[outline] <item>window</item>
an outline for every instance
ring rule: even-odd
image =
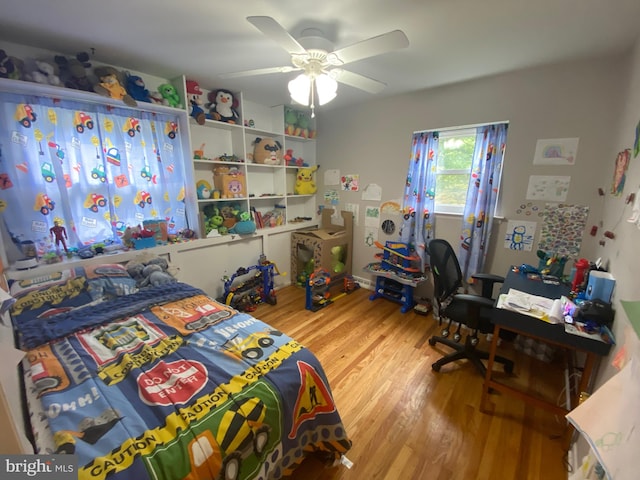
[[[472,128],[440,131],[440,138],[436,166],[436,183],[435,212],[440,213],[449,213],[462,214],[464,209],[476,140],[476,129]]]

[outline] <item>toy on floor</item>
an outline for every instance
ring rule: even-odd
[[[314,312],[331,304],[360,288],[360,286],[355,280],[353,276],[348,274],[343,278],[343,287],[339,294],[332,295],[330,290],[331,284],[331,277],[327,271],[323,269],[318,269],[310,274],[306,283],[305,308]]]
[[[274,288],[274,279],[275,275],[285,275],[280,273],[275,264],[267,260],[265,256],[261,255],[259,263],[246,268],[241,267],[230,277],[224,277],[224,292],[222,296],[218,301],[238,310],[248,312],[254,311],[259,303],[267,303],[274,306],[277,302],[276,292]],[[234,281],[240,277],[246,277],[244,280],[234,286]],[[255,272],[252,277],[246,278],[251,272]]]

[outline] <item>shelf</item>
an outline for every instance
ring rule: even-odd
[[[218,182],[214,181],[214,167],[237,168],[244,176],[245,188],[240,194],[249,196],[239,198],[199,199],[197,205],[201,214],[207,205],[229,202],[237,202],[239,209],[249,211],[254,209],[264,215],[272,210],[281,209],[284,221],[296,218],[317,218],[315,194],[297,195],[293,193],[298,167],[285,165],[284,160],[278,165],[263,164],[247,161],[254,153],[254,142],[256,138],[271,138],[277,141],[282,150],[282,158],[289,149],[292,155],[311,165],[316,164],[316,147],[314,139],[285,134],[285,107],[281,105],[272,107],[261,105],[244,99],[241,92],[233,93],[239,100],[238,114],[243,120],[242,124],[229,124],[208,119],[202,126],[191,117],[189,121],[189,128],[191,148],[200,158],[192,160],[195,181],[206,181],[212,186],[212,191],[228,189],[218,176]],[[263,227],[260,231],[276,232],[283,228],[293,229],[302,228],[303,224],[297,223],[286,223],[277,227]],[[246,161],[240,162],[227,162],[214,159],[222,155],[233,155]],[[200,86],[206,95],[208,91]]]

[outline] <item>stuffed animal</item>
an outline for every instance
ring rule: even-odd
[[[294,188],[294,192],[299,195],[303,195],[312,194],[316,193],[317,189],[316,185],[313,179],[313,174],[318,168],[317,164],[316,166],[309,168],[300,168],[298,169],[296,182]]]
[[[149,95],[149,91],[150,90],[146,89],[144,80],[139,76],[135,75],[131,75],[128,71],[125,75],[126,79],[126,89],[127,93],[137,101],[149,103],[151,102]]]
[[[27,81],[58,86],[62,85],[58,72],[57,67],[53,64],[43,60],[32,60],[34,61],[29,61],[26,67],[28,72],[24,75]]]
[[[173,85],[169,84],[161,84],[158,88],[160,95],[167,101],[169,106],[176,108],[182,108],[182,107],[178,93],[176,89]]]
[[[245,211],[238,214],[237,217],[238,221],[233,227],[229,229],[228,233],[235,234],[245,235],[254,233],[256,230],[256,226],[255,222],[251,218],[251,214]]]
[[[254,148],[253,157],[253,161],[258,164],[273,165],[279,165],[282,161],[282,145],[280,142],[269,137],[258,137],[253,141]]]
[[[190,106],[190,114],[196,121],[200,125],[204,125],[206,118],[204,111],[201,106],[203,105],[202,99],[203,93],[197,82],[193,80],[187,80],[186,83],[187,96]]]
[[[159,91],[150,91],[149,95],[150,101],[151,103],[155,104],[168,106],[169,104],[168,100],[163,97],[160,93]]]
[[[210,184],[205,180],[201,180],[196,183],[197,190],[197,195],[198,199],[207,199],[211,198],[212,192],[211,184]]]
[[[89,62],[89,54],[85,52],[78,52],[75,58],[69,59],[61,55],[54,56],[54,60],[58,67],[60,73],[60,77],[65,87],[90,92],[94,92],[93,83],[90,79],[87,70],[92,66]]]
[[[295,131],[295,135],[305,138],[309,138],[310,133],[309,130],[310,119],[308,118],[307,114],[303,112],[299,112],[298,115],[296,127]]]
[[[114,67],[106,66],[102,66],[94,68],[94,72],[99,80],[98,84],[94,85],[94,91],[102,95],[116,99],[122,100],[126,104],[133,107],[137,106],[137,103],[134,98],[129,95],[122,83],[119,72]]]
[[[208,98],[209,102],[206,106],[209,110],[209,114],[210,118],[215,120],[233,124],[238,123],[240,118],[237,109],[238,105],[233,93],[230,90],[219,89],[209,93]]]
[[[292,109],[287,107],[285,110],[285,134],[290,135],[294,135],[297,122],[298,118],[297,112]]]
[[[0,49],[0,78],[11,78],[10,76],[15,72],[16,68],[12,59],[6,54],[5,50]]]
[[[161,257],[154,257],[147,260],[133,260],[126,265],[126,269],[129,274],[136,282],[136,286],[140,288],[159,285],[176,282],[176,278],[169,272],[169,265],[166,259]]]

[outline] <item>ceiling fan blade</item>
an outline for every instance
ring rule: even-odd
[[[334,65],[342,65],[395,50],[407,47],[410,44],[404,32],[400,30],[396,30],[341,48],[329,54],[327,58],[330,63]]]
[[[376,94],[381,92],[386,87],[385,83],[372,79],[363,75],[337,68],[330,70],[329,75],[339,82],[365,91],[369,93]]]
[[[306,51],[277,21],[270,17],[266,16],[250,16],[246,19],[265,35],[277,43],[288,52],[291,54],[306,54]]]
[[[269,74],[278,73],[288,73],[294,71],[302,70],[301,68],[297,68],[292,66],[284,66],[280,67],[273,67],[234,72],[224,74],[220,74],[219,77],[224,79],[231,78]]]

